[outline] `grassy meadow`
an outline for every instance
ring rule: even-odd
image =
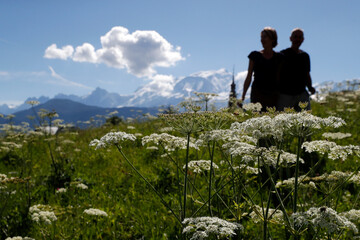
[[[311,102],[312,111],[297,113],[293,111],[259,113],[257,104],[246,104],[243,108],[204,111],[213,95],[197,93],[198,101],[187,101],[180,105],[185,111],[178,112],[171,108],[157,117],[145,116],[140,119],[118,119],[115,114],[107,116],[108,121],[100,126],[91,125],[86,129],[67,128],[54,135],[44,132],[31,130],[33,126],[25,124],[18,126],[12,125],[11,116],[7,116],[8,124],[1,125],[2,131],[0,142],[0,239],[219,239],[360,239],[360,176],[359,167],[360,147],[360,91],[333,92],[322,96],[321,100]],[[45,110],[31,117],[38,126],[57,126],[62,124],[56,113]]]

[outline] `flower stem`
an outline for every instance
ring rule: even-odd
[[[142,175],[128,159],[124,153],[122,151],[119,145],[115,144],[116,147],[123,157],[133,169],[150,187],[158,196],[160,199],[162,203],[173,215],[178,221],[181,225],[182,223],[182,222],[179,218],[174,212],[171,208],[165,201],[160,194],[150,182]]]
[[[295,170],[295,180],[294,191],[293,208],[293,213],[296,213],[297,211],[297,202],[298,190],[298,186],[299,168],[299,161],[301,149],[302,139],[300,136],[298,139],[298,141],[297,156]]]
[[[184,180],[184,191],[183,202],[184,200],[183,213],[182,219],[183,221],[186,217],[186,209],[187,191],[187,186],[188,176],[187,178],[188,170],[188,163],[189,151],[190,137],[190,133],[187,133],[187,140],[186,157],[185,173]]]

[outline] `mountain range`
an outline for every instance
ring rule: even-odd
[[[226,106],[227,104],[230,88],[233,77],[233,73],[229,72],[224,69],[220,69],[215,71],[204,71],[192,74],[189,76],[176,79],[176,80],[167,82],[165,91],[161,85],[154,87],[152,81],[137,89],[133,94],[127,95],[121,95],[117,93],[111,93],[99,87],[86,96],[81,96],[61,94],[56,95],[53,99],[64,99],[90,106],[105,108],[138,107],[149,108],[164,106],[175,105],[182,101],[186,98],[192,96],[194,91],[199,92],[206,92],[219,94],[214,100],[217,106]],[[359,86],[360,79],[355,79],[338,82],[331,81],[314,84],[315,88],[320,92],[320,90],[333,91],[338,91],[351,88],[349,86]],[[32,100],[38,101],[41,105],[52,99],[45,96],[28,98],[24,103],[16,107],[12,108],[5,104],[0,106],[0,113],[5,115],[15,113],[24,110],[29,109],[31,106],[25,102]],[[244,79],[247,71],[238,73],[234,78],[237,88],[238,96],[241,92]]]
[[[18,125],[24,122],[28,122],[31,126],[35,125],[39,126],[41,121],[38,116],[38,113],[42,110],[40,109],[46,110],[49,112],[54,111],[60,116],[53,119],[59,118],[63,120],[63,123],[71,123],[76,126],[80,127],[87,126],[90,122],[90,120],[97,121],[103,123],[105,122],[105,117],[116,116],[124,119],[131,118],[138,118],[146,114],[155,115],[159,112],[158,108],[123,107],[121,108],[106,108],[94,106],[90,106],[67,99],[50,99],[44,103],[37,105],[32,108],[16,112],[11,120],[12,123]],[[4,118],[0,118],[0,124],[5,123],[9,123],[9,120]]]
[[[154,88],[150,83],[146,84],[138,89],[132,94],[128,95],[121,95],[117,93],[111,93],[99,87],[86,96],[67,95],[60,93],[53,97],[53,99],[65,99],[91,106],[103,107],[104,108],[135,107],[157,107],[162,105],[166,106],[171,105],[175,105],[182,101],[187,97],[193,96],[193,91],[202,92],[216,93],[220,95],[216,98],[216,102],[222,102],[224,106],[226,105],[230,89],[230,85],[232,81],[233,74],[223,69],[215,71],[207,71],[191,74],[190,76],[177,79],[169,84],[170,86],[167,92],[163,92],[161,88]],[[7,115],[23,110],[29,109],[31,106],[25,102],[33,100],[43,104],[51,99],[45,96],[40,97],[31,97],[25,100],[23,104],[12,108],[5,104],[0,105],[0,113]],[[240,73],[240,76],[235,78],[235,82],[238,86],[242,85],[243,79]]]

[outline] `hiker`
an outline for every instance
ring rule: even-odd
[[[244,84],[242,96],[242,101],[244,101],[247,91],[252,81],[252,76],[254,72],[254,78],[251,89],[250,98],[251,103],[255,103],[259,102],[262,106],[262,112],[266,111],[266,107],[276,107],[278,94],[278,88],[277,86],[279,74],[279,68],[282,58],[282,54],[274,51],[273,48],[277,47],[277,35],[276,30],[270,27],[265,27],[261,33],[261,41],[263,48],[261,51],[253,51],[248,55],[249,61],[248,72]]]
[[[306,89],[307,88],[311,94],[314,94],[316,90],[312,85],[312,82],[310,74],[310,58],[308,54],[304,51],[300,49],[300,47],[304,40],[304,34],[303,30],[299,28],[295,28],[292,32],[290,38],[291,43],[291,47],[283,50],[281,52],[283,55],[283,62],[281,66],[280,76],[279,81],[279,93],[277,105],[277,110],[282,111],[286,108],[293,108],[297,111],[302,111],[298,104],[301,102],[307,102],[306,110],[310,110],[310,95]]]

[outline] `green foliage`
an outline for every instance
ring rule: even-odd
[[[27,236],[37,239],[184,239],[182,232],[184,228],[174,216],[174,214],[184,221],[183,214],[187,217],[214,216],[241,224],[244,229],[231,239],[263,239],[264,229],[268,229],[265,236],[275,239],[310,239],[318,237],[330,237],[329,233],[324,230],[317,232],[313,227],[303,228],[303,232],[293,233],[284,218],[280,220],[266,214],[264,210],[275,209],[282,211],[279,200],[275,193],[277,191],[288,214],[292,215],[294,191],[285,187],[274,188],[266,171],[270,171],[275,184],[294,176],[296,171],[295,164],[270,168],[251,163],[246,166],[261,170],[261,174],[255,174],[244,168],[236,168],[245,160],[240,156],[232,156],[221,147],[227,140],[210,141],[201,148],[176,149],[170,153],[161,143],[150,149],[142,144],[141,137],[156,133],[160,134],[166,127],[168,132],[177,137],[190,136],[191,141],[207,131],[223,129],[229,129],[232,122],[242,122],[249,118],[263,116],[254,112],[248,112],[237,109],[235,113],[227,112],[204,112],[178,113],[153,120],[127,122],[115,116],[108,118],[105,125],[95,128],[42,135],[19,131],[8,131],[0,140],[0,174],[5,174],[8,180],[0,183],[0,239],[16,236]],[[341,185],[334,181],[320,181],[320,177],[333,171],[353,172],[357,170],[358,156],[349,156],[346,161],[335,161],[322,154],[302,152],[300,156],[306,163],[299,168],[300,176],[313,169],[304,183],[314,182],[316,189],[307,188],[300,185],[297,190],[298,212],[303,212],[312,207],[326,206],[339,212],[343,212],[360,208],[359,197],[359,185],[347,179]],[[343,118],[348,124],[336,130],[345,133],[351,133],[350,137],[333,141],[340,145],[358,144],[360,140],[360,121],[359,96],[351,92],[330,93],[324,102],[312,102],[312,114],[321,117],[335,116]],[[122,131],[138,136],[136,140],[121,143],[120,149],[132,165],[131,167],[115,146],[95,151],[89,144],[93,139],[98,139],[112,131]],[[37,204],[48,205],[58,218],[50,225],[35,222],[29,212],[30,207]],[[193,169],[184,170],[189,161],[202,159],[210,160],[220,168],[195,173]],[[294,154],[297,150],[297,137],[287,137],[281,148]],[[339,239],[351,239],[355,234],[345,229],[333,235]],[[105,212],[107,216],[95,216],[84,213],[85,209],[95,208]],[[322,139],[322,134],[331,130],[324,128],[311,136],[311,140]],[[54,113],[46,111],[49,126]],[[149,183],[141,180],[134,169],[138,170]],[[153,192],[149,184],[158,191],[162,199]],[[172,113],[177,112],[170,106],[167,110]],[[274,141],[268,139],[267,145],[272,145]],[[257,213],[255,205],[262,206]],[[273,112],[268,114],[272,117],[278,114]],[[164,207],[163,200],[170,208]],[[260,221],[254,221],[257,215]]]

